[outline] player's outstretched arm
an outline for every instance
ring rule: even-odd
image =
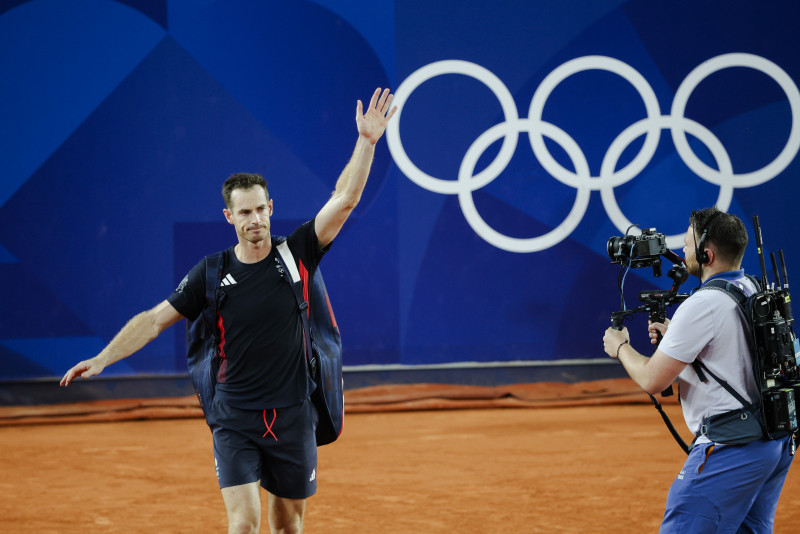
[[[391,108],[392,94],[386,89],[376,88],[365,113],[361,101],[357,100],[356,121],[359,136],[352,157],[337,181],[335,190],[330,200],[325,204],[316,217],[315,228],[320,245],[324,247],[331,243],[361,198],[371,167],[376,144],[384,134],[387,125],[397,108]]]
[[[164,330],[176,322],[183,318],[166,299],[152,309],[141,313],[132,318],[97,356],[80,362],[71,368],[60,381],[60,386],[67,386],[77,377],[88,378],[100,373],[109,365],[133,354],[155,338]]]

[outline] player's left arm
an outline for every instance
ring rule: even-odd
[[[382,91],[379,87],[374,93],[365,114],[361,100],[357,100],[356,120],[358,136],[354,151],[349,162],[342,172],[338,179],[332,196],[315,217],[315,229],[320,246],[324,248],[332,242],[361,198],[372,164],[376,144],[384,134],[387,125],[397,108],[389,108],[393,97],[388,88]]]
[[[66,373],[60,382],[60,386],[68,386],[76,377],[88,378],[102,372],[107,366],[133,354],[160,335],[165,329],[184,318],[172,305],[169,301],[165,300],[153,308],[138,314],[131,319],[126,324],[103,350],[93,358],[79,362]]]

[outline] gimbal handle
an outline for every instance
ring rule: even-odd
[[[639,292],[639,300],[645,304],[636,308],[612,312],[612,329],[621,330],[624,319],[629,315],[642,312],[648,312],[650,321],[664,323],[666,319],[666,307],[686,299],[688,295],[678,294],[679,286],[688,279],[688,273],[684,260],[670,249],[666,249],[661,255],[673,262],[674,266],[670,270],[667,275],[674,283],[668,292],[659,290]],[[659,331],[657,341],[661,341],[661,335]]]

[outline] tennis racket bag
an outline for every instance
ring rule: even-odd
[[[340,334],[324,282],[319,267],[308,284],[307,271],[301,276],[285,238],[274,238],[273,243],[278,252],[276,256],[287,275],[283,277],[290,283],[296,299],[303,324],[305,349],[309,372],[316,384],[316,388],[310,397],[318,411],[319,419],[316,433],[317,445],[324,445],[335,441],[341,433],[343,427],[344,411],[342,364],[342,346]]]

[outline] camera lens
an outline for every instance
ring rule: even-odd
[[[622,246],[624,242],[624,237],[615,236],[610,238],[607,243],[607,252],[610,259],[614,262],[618,262],[624,259],[625,256],[622,252]]]

